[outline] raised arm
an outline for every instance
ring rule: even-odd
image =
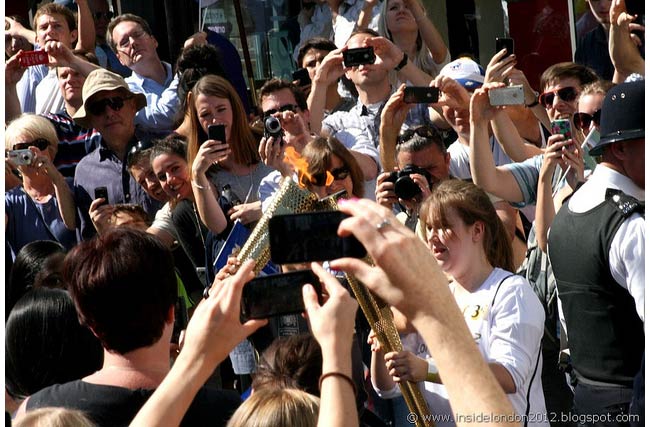
[[[16,86],[25,72],[26,68],[20,65],[18,57],[23,52],[22,50],[7,60],[5,67],[5,124],[21,115],[22,111],[18,95]]]
[[[526,106],[528,106],[535,116],[546,129],[550,131],[550,121],[543,105],[536,103],[537,101],[535,92],[530,85],[526,77],[522,71],[514,68],[508,74],[511,84],[519,84],[523,85],[524,91],[524,101]]]
[[[379,133],[379,149],[381,165],[384,171],[392,171],[396,164],[396,146],[401,127],[404,122],[409,111],[413,105],[405,103],[403,99],[406,85],[402,84],[398,90],[390,96],[381,114],[381,119]]]
[[[35,153],[34,164],[49,176],[53,184],[59,209],[59,213],[64,223],[65,227],[69,230],[75,230],[76,226],[76,207],[72,192],[65,179],[52,162],[49,157],[39,153],[37,148],[29,148]]]
[[[223,211],[218,203],[213,187],[206,175],[207,169],[214,163],[222,160],[226,158],[230,151],[228,144],[213,140],[208,140],[200,146],[196,157],[193,163],[191,180],[192,188],[197,209],[201,220],[209,230],[216,234],[220,234],[227,226],[227,220]]]
[[[96,35],[94,22],[90,8],[88,4],[88,0],[76,0],[78,9],[77,13],[78,19],[78,38],[76,46],[76,49],[82,50],[86,52],[94,52],[95,49]]]
[[[421,38],[429,50],[436,64],[442,64],[447,58],[449,53],[446,45],[442,37],[427,15],[426,10],[419,0],[405,0],[405,4],[411,11],[416,21]]]
[[[327,54],[319,66],[316,70],[307,102],[310,114],[310,127],[311,131],[318,134],[321,131],[326,102],[327,92],[328,87],[335,82],[344,74],[342,49],[335,49]]]
[[[471,98],[470,107],[470,166],[473,182],[488,192],[507,201],[514,202],[523,200],[523,196],[514,176],[508,171],[495,165],[489,142],[489,122],[494,116],[500,107],[494,107],[489,104],[488,92],[491,88],[504,87],[504,83],[489,83],[474,92]]]
[[[372,19],[372,12],[374,8],[377,4],[379,0],[364,0],[364,4],[360,12],[359,16],[357,20],[356,27],[360,30],[367,29]]]
[[[361,260],[348,258],[332,261],[331,266],[353,274],[377,295],[404,314],[421,334],[435,361],[441,377],[444,381],[454,412],[459,416],[458,426],[479,425],[470,421],[470,417],[477,414],[492,414],[502,418],[493,425],[516,425],[505,421],[513,412],[512,406],[479,351],[470,334],[464,319],[449,289],[447,279],[423,242],[407,228],[399,223],[390,210],[368,200],[354,200],[340,203],[340,210],[352,216],[343,220],[339,228],[339,236],[354,234],[365,246],[376,265],[372,267]],[[387,226],[376,227],[385,220],[389,221]]]
[[[610,10],[609,49],[610,56],[615,69],[615,73],[613,79],[613,83],[622,83],[631,73],[645,74],[645,63],[644,58],[640,55],[638,46],[641,41],[637,36],[631,33],[632,30],[645,30],[644,26],[632,22],[638,17],[627,14],[625,0],[614,0],[611,5]]]

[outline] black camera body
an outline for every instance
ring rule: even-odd
[[[417,184],[410,176],[412,174],[418,174],[424,176],[428,183],[429,187],[431,187],[433,183],[432,176],[427,170],[411,164],[409,164],[399,171],[393,171],[387,179],[385,180],[394,183],[394,193],[401,199],[406,200],[410,200],[422,193],[421,189]]]
[[[280,141],[282,144],[282,138],[284,134],[284,131],[282,127],[281,123],[279,119],[273,116],[269,116],[264,119],[264,136],[267,140],[272,136],[276,141]]]

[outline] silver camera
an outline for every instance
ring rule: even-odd
[[[496,88],[489,90],[488,94],[491,106],[524,105],[524,96],[523,85],[514,85],[501,88]]]
[[[13,164],[17,166],[22,165],[31,165],[34,159],[34,154],[31,150],[27,149],[22,149],[18,150],[12,150],[7,153],[7,157]]]

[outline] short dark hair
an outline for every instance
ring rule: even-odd
[[[109,24],[107,28],[106,42],[117,55],[117,46],[112,36],[112,32],[116,26],[122,22],[134,22],[140,25],[144,32],[150,35],[154,35],[153,34],[150,27],[147,21],[143,18],[134,14],[124,13],[114,18]]]
[[[67,291],[60,289],[36,288],[26,293],[16,304],[7,321],[5,331],[5,347],[6,389],[13,397],[25,397],[54,384],[60,384],[87,376],[102,367],[103,351],[98,339],[86,328],[79,324],[73,301]]]
[[[297,60],[298,67],[302,67],[302,62],[304,57],[308,51],[312,49],[325,51],[330,52],[337,48],[333,41],[322,37],[314,37],[309,39],[303,44],[299,50]]]
[[[125,213],[132,218],[140,219],[144,223],[148,225],[150,224],[150,221],[148,215],[142,206],[135,204],[114,204],[113,207],[112,216],[113,218],[117,217],[120,213]]]
[[[154,145],[151,149],[150,154],[150,162],[158,156],[162,154],[169,154],[178,156],[185,160],[187,156],[187,143],[181,139],[172,135],[171,135],[163,139],[154,141]]]
[[[156,343],[160,339],[171,308],[177,300],[177,285],[172,254],[156,237],[135,229],[125,227],[113,229],[90,240],[82,242],[71,250],[65,260],[63,273],[76,307],[80,322],[93,330],[105,349],[121,354]]]
[[[560,62],[552,65],[545,70],[540,77],[540,90],[544,91],[547,86],[552,82],[559,79],[576,78],[580,83],[580,88],[599,79],[598,75],[590,68],[583,65],[572,62]]]
[[[364,29],[361,29],[353,31],[350,36],[346,41],[346,45],[349,40],[357,35],[364,34],[368,35],[372,37],[381,37],[381,35],[376,31],[372,29],[368,28]]]
[[[447,150],[442,138],[435,128],[429,126],[423,125],[430,128],[430,136],[423,136],[415,132],[406,140],[402,142],[398,141],[396,152],[409,152],[411,153],[420,151],[434,145],[438,147],[442,154],[446,154]],[[414,131],[420,127],[406,129],[403,133],[412,130]]]
[[[308,110],[307,102],[303,91],[297,86],[290,82],[280,79],[274,78],[265,82],[263,86],[259,90],[259,104],[261,105],[264,98],[275,92],[285,89],[289,89],[293,93],[296,103],[301,110]]]

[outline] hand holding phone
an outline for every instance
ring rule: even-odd
[[[32,51],[23,51],[18,58],[19,62],[22,67],[26,67],[44,64],[48,64],[49,62],[48,54],[43,50],[34,50]]]
[[[506,53],[504,57],[507,57],[513,54],[514,54],[514,41],[512,38],[502,37],[504,38],[498,37],[496,39],[496,53],[500,52],[501,50],[505,48],[506,49]]]
[[[492,106],[524,105],[524,94],[523,85],[514,85],[498,88],[493,88],[489,90],[488,95],[490,102]]]
[[[305,68],[300,68],[298,69],[292,73],[292,76],[294,81],[298,81],[298,86],[304,86],[311,85],[311,78],[310,78],[308,70]]]
[[[219,141],[223,143],[226,143],[225,124],[212,124],[208,126],[208,139]]]
[[[572,139],[571,124],[570,120],[566,119],[551,120],[551,133],[554,135],[558,134],[563,135],[565,140]]]

